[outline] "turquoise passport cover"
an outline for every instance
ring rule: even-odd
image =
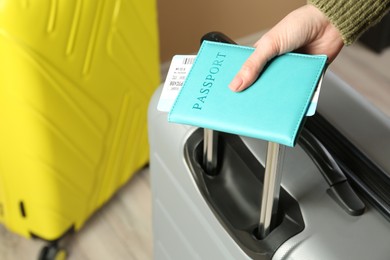
[[[195,61],[183,85],[168,116],[170,122],[185,124],[257,138],[290,146],[294,146],[301,126],[320,78],[323,72],[327,58],[325,55],[308,55],[289,53],[279,56],[267,64],[257,81],[249,88],[241,92],[232,92],[228,86],[245,61],[254,50],[254,48],[236,45],[204,41],[199,51]]]

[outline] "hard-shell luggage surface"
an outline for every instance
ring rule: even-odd
[[[15,1],[7,0],[0,2],[0,126],[0,222],[13,231],[26,237],[38,237],[49,241],[58,239],[69,230],[78,230],[92,213],[111,197],[115,191],[148,162],[149,155],[146,124],[147,105],[153,92],[159,84],[159,73],[156,7],[154,0],[138,1],[109,1],[105,0],[91,1]]]
[[[390,120],[375,108],[332,72],[328,70],[323,82],[317,115],[308,119],[296,147],[285,149],[278,209],[271,222],[272,229],[262,237],[258,234],[262,190],[269,188],[264,179],[264,167],[266,163],[267,143],[262,140],[222,133],[219,133],[216,172],[209,174],[204,162],[203,144],[208,141],[203,129],[167,122],[167,113],[156,111],[161,89],[156,91],[149,106],[149,134],[151,149],[150,164],[153,204],[154,258],[159,259],[373,259],[387,259],[390,254],[388,243],[390,228],[386,190],[389,186],[390,165],[388,159],[390,143]]]

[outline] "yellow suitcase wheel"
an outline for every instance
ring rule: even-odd
[[[38,260],[65,260],[67,256],[67,254],[66,250],[60,247],[56,244],[50,244],[44,247],[43,247],[40,253]]]

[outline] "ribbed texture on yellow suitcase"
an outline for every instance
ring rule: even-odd
[[[0,120],[0,221],[17,233],[28,236],[32,233],[46,239],[56,239],[74,224],[77,230],[92,213],[104,203],[131,175],[148,161],[148,148],[146,128],[146,113],[148,102],[159,81],[158,41],[155,0],[138,1],[134,0],[45,0],[32,1],[26,0],[2,0],[0,4]]]

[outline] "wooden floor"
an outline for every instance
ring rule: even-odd
[[[151,196],[149,168],[146,168],[135,175],[135,177],[116,194],[109,203],[100,210],[90,219],[82,230],[73,237],[68,247],[70,254],[68,260],[133,259],[140,260],[152,258]],[[345,48],[330,68],[364,95],[390,117],[390,49],[380,55],[376,55],[360,45],[355,45]],[[36,259],[40,248],[45,244],[41,241],[27,240],[9,232],[0,224],[0,260],[13,260]],[[237,42],[244,44],[248,44],[258,38],[258,34]]]

